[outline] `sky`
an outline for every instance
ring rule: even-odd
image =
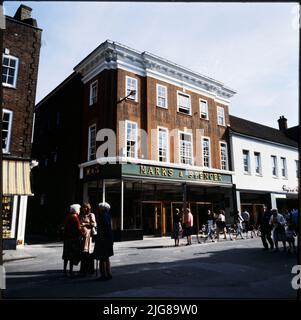
[[[32,8],[32,17],[36,19],[39,27],[43,29],[36,102],[38,102],[72,73],[75,66],[101,43],[108,39],[118,42],[141,52],[147,51],[219,81],[237,92],[231,99],[229,108],[230,114],[269,126],[278,128],[277,120],[282,114],[287,118],[289,127],[297,125],[299,109],[298,97],[299,51],[299,15],[297,3],[197,3],[103,2],[26,2],[22,3]],[[4,2],[4,14],[13,16],[21,2],[14,2]]]

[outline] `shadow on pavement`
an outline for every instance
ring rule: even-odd
[[[102,282],[95,281],[95,276],[68,278],[64,278],[62,270],[48,270],[36,272],[19,271],[15,272],[7,272],[7,289],[4,293],[3,298],[67,298],[74,297],[79,298],[100,297],[139,298],[143,297],[148,298],[168,297],[179,298],[240,298],[263,298],[296,299],[297,292],[291,288],[292,266],[297,264],[297,255],[280,252],[276,253],[263,251],[257,248],[231,248],[221,251],[214,250],[210,247],[206,248],[202,247],[202,251],[194,250],[190,259],[182,259],[179,250],[179,258],[174,261],[150,261],[146,263],[138,263],[134,261],[122,266],[112,266],[113,280]],[[167,256],[162,248],[162,259]]]

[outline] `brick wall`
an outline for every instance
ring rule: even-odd
[[[116,81],[117,71],[115,70],[105,70],[84,85],[84,93],[82,103],[83,112],[82,143],[82,153],[81,162],[86,162],[88,155],[88,129],[90,125],[96,124],[96,129],[97,131],[103,128],[109,128],[115,131],[116,129],[116,91],[117,79]],[[90,91],[90,84],[97,80],[98,82],[98,89],[97,102],[91,106],[89,105]]]
[[[41,39],[41,30],[26,24],[17,21],[11,18],[6,18],[6,28],[4,32],[3,48],[9,49],[11,55],[19,58],[19,64],[16,88],[11,88],[3,87],[3,107],[13,111],[13,119],[9,155],[17,157],[29,158],[31,151],[31,140],[33,116],[33,112],[35,101],[38,68]]]
[[[151,130],[161,126],[167,128],[171,132],[174,128],[183,131],[186,127],[193,135],[193,142],[194,164],[201,165],[201,156],[198,160],[196,156],[197,151],[202,152],[201,145],[197,150],[197,144],[201,144],[200,134],[196,139],[197,133],[196,129],[203,129],[203,136],[210,137],[211,151],[211,164],[212,168],[220,169],[220,141],[224,141],[228,142],[227,129],[229,122],[229,117],[228,106],[222,104],[217,102],[212,98],[207,97],[188,90],[185,91],[181,88],[150,77],[142,77],[123,70],[118,70],[117,97],[125,97],[125,80],[127,75],[138,79],[138,102],[129,101],[127,100],[121,103],[117,108],[117,123],[121,120],[130,120],[138,123],[138,128],[144,129],[148,132],[147,155],[146,159],[157,160],[157,136],[151,137]],[[177,112],[177,91],[183,92],[191,96],[192,116]],[[166,86],[168,91],[168,109],[157,107],[156,84],[160,84]],[[178,159],[173,156],[178,153],[178,149],[174,150],[178,145],[177,134],[173,137],[170,137],[170,162],[178,162]],[[201,119],[199,101],[201,99],[205,99],[208,103],[209,120]],[[223,107],[225,116],[225,126],[221,126],[217,124],[217,106]],[[117,130],[117,136],[125,134]],[[118,143],[119,155],[122,148]],[[141,157],[141,153],[137,155]]]

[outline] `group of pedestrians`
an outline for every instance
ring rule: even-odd
[[[231,234],[236,233],[235,241],[239,235],[243,240],[244,238],[243,233],[246,233],[246,239],[251,230],[251,237],[255,236],[255,233],[249,222],[250,217],[247,211],[243,212],[243,217],[238,211],[234,218],[234,225],[231,227],[227,227],[226,223],[225,212],[224,210],[219,210],[219,213],[217,214],[208,209],[207,214],[207,224],[205,229],[207,230],[207,234],[205,238],[205,242],[210,238],[212,242],[217,242],[220,238],[220,234],[223,234],[223,239],[227,241],[227,234],[230,240],[234,240],[233,239]]]
[[[63,255],[62,257],[64,261],[64,275],[72,277],[74,276],[73,267],[80,263],[80,275],[85,276],[88,274],[94,274],[95,270],[95,259],[98,263],[96,270],[96,276],[99,267],[100,275],[96,280],[107,280],[112,279],[111,267],[109,258],[114,255],[113,248],[113,235],[111,227],[111,218],[109,213],[110,205],[106,201],[98,204],[98,210],[96,214],[91,212],[91,207],[89,203],[84,203],[82,207],[78,204],[74,204],[70,206],[70,210],[65,220],[64,227],[64,238]],[[92,247],[92,238],[95,239],[94,251]],[[69,263],[69,274],[67,271],[68,261]]]
[[[173,220],[173,230],[172,237],[175,242],[175,246],[179,246],[179,242],[180,238],[187,238],[187,242],[186,245],[192,245],[192,237],[194,224],[193,223],[193,216],[191,212],[190,208],[186,208],[185,214],[183,211],[181,216],[180,211],[177,207]],[[226,223],[225,214],[224,210],[219,210],[219,214],[217,215],[209,210],[208,209],[207,216],[207,235],[205,241],[209,238],[214,242],[216,237],[217,241],[220,239],[220,234],[221,232],[226,240],[227,238],[227,228]],[[197,239],[199,239],[198,236],[197,234]],[[199,244],[201,242],[198,240]],[[231,234],[230,237],[231,240]]]
[[[264,207],[264,211],[260,219],[259,224],[261,235],[262,242],[265,250],[273,250],[277,253],[279,251],[278,242],[282,242],[283,246],[283,251],[296,252],[295,238],[297,237],[296,228],[297,224],[292,214],[287,215],[283,215],[279,213],[277,209],[268,210]]]
[[[278,243],[282,242],[284,251],[292,252],[296,252],[295,240],[296,236],[297,215],[287,211],[284,215],[279,214],[277,209],[267,210],[267,208],[263,206],[263,213],[258,216],[258,220],[256,226],[250,217],[250,213],[245,209],[241,214],[238,210],[234,216],[234,223],[231,227],[226,225],[225,210],[219,210],[217,214],[208,209],[207,213],[206,224],[204,228],[205,235],[204,242],[206,242],[209,238],[212,242],[216,242],[220,240],[220,236],[223,235],[223,239],[226,240],[228,235],[229,240],[236,240],[239,236],[242,240],[249,237],[254,238],[260,235],[265,250],[274,250],[275,252],[279,251]],[[191,245],[191,239],[193,231],[193,216],[189,208],[187,208],[185,214],[180,215],[180,210],[176,209],[173,222],[173,232],[172,237],[175,242],[175,246],[179,246],[180,238],[188,237],[186,245]],[[198,236],[197,234],[198,243],[201,243]],[[184,221],[180,218],[184,217]]]

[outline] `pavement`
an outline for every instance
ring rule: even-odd
[[[3,261],[4,263],[13,261],[29,259],[33,259],[37,257],[34,249],[45,248],[49,248],[59,246],[62,242],[50,242],[52,243],[35,244],[20,246],[15,250],[3,250]],[[133,248],[142,249],[153,248],[174,247],[174,241],[169,237],[151,237],[153,236],[148,237],[146,236],[143,240],[129,241],[115,242],[114,245],[115,249],[122,248]],[[193,236],[193,242],[197,242],[196,236]],[[186,240],[182,240],[182,246],[185,241]],[[201,241],[203,239],[200,237]]]
[[[31,259],[36,258],[36,256],[26,252],[27,250],[23,248],[20,248],[16,250],[5,250],[3,253],[3,261],[4,263],[18,260]]]
[[[262,244],[260,238],[231,241],[222,239],[216,243],[209,242],[199,244],[194,235],[191,246],[185,246],[187,239],[180,239],[180,247],[174,247],[174,240],[169,237],[155,238],[144,238],[144,240],[119,242],[114,243],[114,256],[110,259],[112,267],[113,279],[105,282],[95,281],[95,274],[84,278],[78,277],[72,279],[64,277],[62,271],[62,243],[55,243],[27,245],[13,252],[5,252],[6,289],[3,296],[10,299],[21,298],[114,298],[187,298],[218,299],[222,298],[233,299],[296,299],[298,293],[291,287],[292,275],[292,268],[297,262],[297,255],[282,252],[281,245],[278,253],[263,251]],[[74,271],[80,270],[78,265]]]

